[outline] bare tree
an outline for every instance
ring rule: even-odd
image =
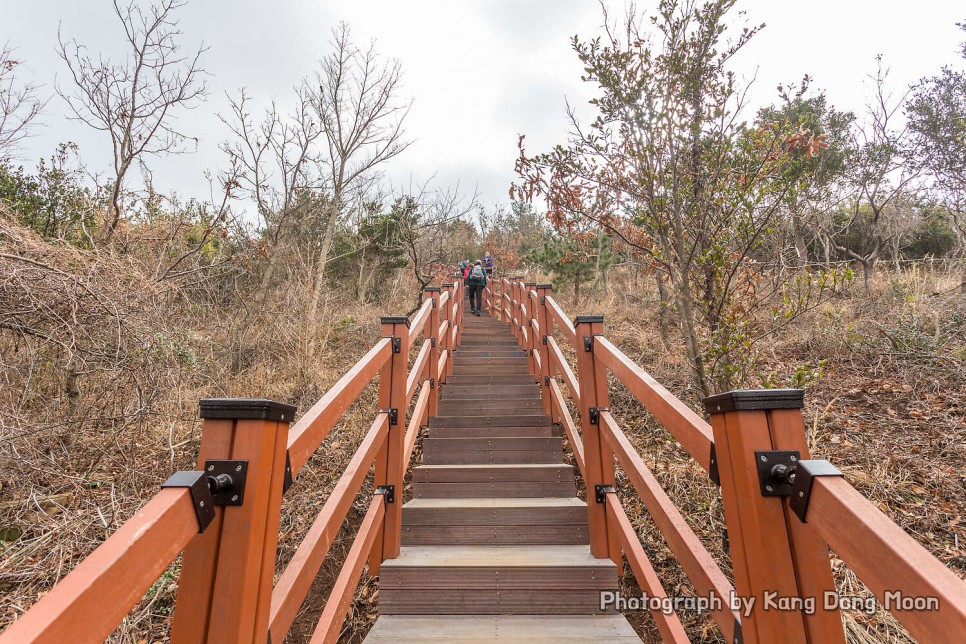
[[[852,194],[850,210],[846,219],[838,226],[830,240],[836,251],[862,264],[865,295],[870,293],[870,280],[878,259],[898,229],[888,221],[890,215],[899,211],[891,206],[904,195],[916,191],[916,184],[921,176],[921,168],[911,161],[914,156],[911,131],[906,123],[900,123],[909,90],[897,97],[887,86],[888,69],[883,68],[880,56],[876,74],[873,78],[874,94],[868,109],[868,123],[854,129],[853,146],[855,153],[852,176]],[[857,235],[849,233],[863,229],[863,234]]]
[[[94,56],[75,40],[65,41],[58,32],[59,54],[69,69],[74,86],[71,92],[57,87],[58,93],[67,103],[75,119],[110,137],[113,156],[113,174],[110,188],[111,214],[101,233],[102,240],[107,241],[112,238],[122,217],[125,179],[132,165],[143,162],[145,157],[183,152],[190,137],[176,127],[174,120],[178,110],[192,108],[204,99],[207,91],[200,60],[206,49],[203,45],[192,55],[183,55],[179,41],[182,34],[173,15],[186,3],[181,0],[166,0],[143,9],[134,2],[123,5],[114,0],[114,11],[123,28],[128,54],[123,62],[113,62],[100,55]]]
[[[322,60],[317,76],[318,90],[314,103],[327,143],[326,164],[331,196],[327,211],[321,245],[316,262],[309,318],[313,318],[321,297],[325,272],[337,222],[343,210],[348,192],[376,180],[379,166],[404,151],[411,142],[405,139],[403,124],[411,104],[399,101],[402,69],[399,61],[382,59],[376,54],[374,42],[366,49],[361,49],[353,43],[348,25],[342,22],[333,32],[332,43],[333,51]]]
[[[21,84],[18,80],[16,71],[23,63],[14,58],[14,49],[7,43],[0,50],[0,159],[14,151],[22,140],[30,135],[33,122],[45,106],[46,101],[39,98],[37,86],[29,83]]]

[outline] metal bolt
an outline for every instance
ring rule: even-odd
[[[209,465],[207,469],[209,470],[207,471],[214,471],[214,465]]]
[[[763,462],[767,462],[767,458],[766,455],[760,455],[760,460]]]
[[[198,502],[200,507],[204,507],[205,506],[205,502],[203,500]]]
[[[800,499],[804,497],[804,491],[799,491],[798,495]]]
[[[769,485],[766,485],[766,489],[768,492],[772,492],[773,491],[773,487]]]
[[[797,462],[797,457],[794,455],[790,455],[789,457],[790,461],[795,462]]]
[[[237,502],[239,498],[239,496],[237,495],[233,495],[231,498],[231,499],[233,502]]]
[[[237,472],[241,472],[243,468],[241,464],[237,464],[235,469],[236,469]]]

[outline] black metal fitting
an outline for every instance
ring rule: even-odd
[[[542,343],[543,345],[547,345],[548,343],[548,336],[547,334],[543,334],[542,337]]]
[[[703,400],[707,413],[712,414],[734,411],[755,411],[779,409],[800,409],[804,406],[803,389],[763,389],[761,390],[737,390],[711,396]]]
[[[796,478],[801,453],[795,450],[756,450],[755,455],[760,489],[762,496],[790,496],[793,484]]]
[[[741,624],[740,620],[736,618],[734,628],[734,633],[733,637],[732,644],[743,644],[743,636]]]
[[[214,505],[221,506],[239,506],[243,504],[248,464],[246,460],[206,460],[204,470],[207,477],[207,482],[213,498]]]
[[[595,486],[595,498],[597,503],[606,503],[606,495],[609,493],[616,493],[614,486],[607,484],[599,484]]]
[[[294,483],[294,478],[292,472],[289,450],[286,450],[286,458],[283,485],[283,494],[291,488]]]
[[[389,421],[390,425],[398,425],[398,408],[381,408],[379,413],[387,413],[389,417]]]
[[[429,379],[431,389],[435,389],[436,384],[435,383],[435,378],[431,377]]]
[[[404,324],[408,329],[410,325],[410,319],[406,316],[381,316],[379,321],[383,324]]]
[[[601,314],[592,314],[590,315],[580,315],[575,318],[573,322],[574,326],[585,323],[603,323],[605,317]]]
[[[550,383],[550,376],[544,376],[544,386],[549,387]]]
[[[712,482],[720,487],[720,477],[716,452],[715,444],[712,442],[710,446],[709,471],[709,477]]]
[[[529,355],[532,357],[534,354],[533,348],[529,348],[528,351],[529,351]]]
[[[585,352],[593,352],[593,348],[594,336],[583,336],[583,344]]]
[[[431,347],[436,347],[436,338],[434,337],[430,337]]]
[[[382,336],[391,340],[392,348],[393,353],[401,353],[401,338],[394,336]]]
[[[395,499],[394,490],[394,485],[380,485],[375,489],[374,495],[382,495],[385,502],[390,504],[394,503]]]
[[[588,419],[591,425],[598,425],[600,420],[600,412],[605,411],[609,411],[609,408],[605,407],[589,407]]]
[[[288,404],[265,399],[249,398],[215,398],[200,400],[200,417],[204,419],[239,419],[272,420],[286,422],[292,422],[297,408]]]
[[[789,506],[802,522],[805,523],[812,485],[815,477],[843,477],[843,473],[826,460],[799,460],[798,469],[791,491]]]
[[[541,295],[540,298],[540,303],[541,305],[545,305],[546,301],[546,297],[545,295]]]
[[[203,533],[213,520],[215,515],[214,504],[211,491],[209,487],[207,474],[203,471],[179,471],[174,473],[162,484],[160,488],[187,488],[191,496],[196,515],[199,523],[199,533]]]

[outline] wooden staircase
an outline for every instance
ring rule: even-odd
[[[635,642],[640,640],[622,615],[600,609],[600,592],[617,588],[616,566],[608,559],[595,559],[589,552],[586,504],[576,497],[573,467],[563,463],[562,440],[552,434],[551,419],[542,412],[539,388],[528,371],[527,358],[506,325],[492,318],[465,316],[460,350],[456,351],[453,372],[442,389],[438,416],[430,419],[428,436],[423,440],[423,463],[413,470],[413,498],[403,506],[402,549],[398,558],[385,560],[380,571],[379,618],[365,640],[376,642],[469,641],[570,642]]]

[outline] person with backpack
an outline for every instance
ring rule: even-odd
[[[487,282],[487,274],[482,264],[481,260],[477,260],[467,272],[467,282],[471,306],[471,313],[477,316],[481,316],[482,302],[482,294]]]
[[[486,251],[482,259],[482,263],[487,275],[492,275],[494,268],[494,260],[492,256],[489,251]]]
[[[465,296],[468,300],[470,298],[469,279],[469,275],[473,266],[469,259],[465,260],[465,265],[462,270],[462,277],[464,285]]]

